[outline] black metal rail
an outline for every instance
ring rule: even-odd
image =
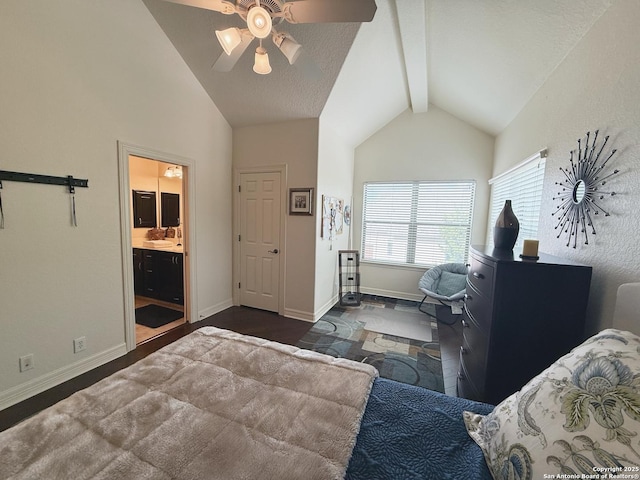
[[[56,176],[33,174],[0,170],[0,181],[9,181],[57,185],[61,185],[69,187],[70,193],[74,193],[74,187],[79,187],[88,188],[88,179],[76,179],[71,176],[62,177]]]

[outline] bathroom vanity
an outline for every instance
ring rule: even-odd
[[[142,296],[177,304],[184,304],[184,293],[183,254],[182,247],[175,246],[159,249],[134,245],[133,252],[134,284],[135,294]]]

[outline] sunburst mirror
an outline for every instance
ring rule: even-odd
[[[578,139],[578,148],[570,152],[570,168],[560,168],[566,178],[562,182],[555,182],[561,189],[553,199],[560,202],[556,211],[551,215],[559,217],[555,228],[558,232],[557,239],[566,234],[568,247],[573,243],[573,248],[577,247],[578,237],[583,236],[585,245],[589,245],[589,230],[593,236],[597,233],[593,222],[593,218],[600,215],[609,216],[609,212],[602,207],[602,201],[608,196],[615,196],[615,191],[604,191],[605,186],[610,178],[620,171],[616,169],[607,174],[605,170],[609,162],[616,152],[614,148],[608,154],[604,152],[610,136],[605,137],[598,149],[598,130],[596,130],[590,143],[590,132],[586,132],[586,139]]]

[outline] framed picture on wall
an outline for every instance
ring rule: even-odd
[[[289,215],[313,215],[313,188],[291,188],[289,191]]]

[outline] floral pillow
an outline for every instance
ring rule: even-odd
[[[640,337],[628,332],[612,329],[607,329],[592,337],[553,364],[521,389],[503,401],[490,414],[483,416],[464,411],[464,419],[469,434],[482,449],[489,468],[495,479],[590,478],[640,478]]]

